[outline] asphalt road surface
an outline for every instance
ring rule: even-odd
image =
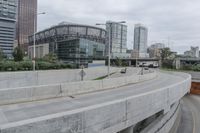
[[[177,133],[200,133],[200,96],[196,95],[188,95],[184,97],[181,102],[181,108],[180,123],[177,122],[175,123],[178,127]]]

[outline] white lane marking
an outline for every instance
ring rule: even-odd
[[[196,122],[195,121],[194,112],[192,112],[193,122],[193,133],[196,133],[195,128]]]

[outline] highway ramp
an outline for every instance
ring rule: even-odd
[[[0,107],[0,117],[5,119],[0,119],[0,124],[4,124],[29,119],[46,115],[48,115],[60,112],[73,110],[75,109],[89,106],[106,102],[131,96],[148,92],[154,90],[159,89],[162,87],[168,86],[170,84],[176,83],[182,81],[184,78],[180,76],[177,76],[164,73],[159,73],[157,78],[154,79],[149,81],[141,82],[143,83],[134,84],[118,88],[99,92],[82,95],[74,96],[73,98],[69,97],[56,99],[52,99],[41,101],[26,103],[9,105]]]

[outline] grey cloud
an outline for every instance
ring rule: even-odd
[[[172,42],[171,48],[179,52],[182,52],[188,49],[191,45],[200,46],[200,23],[199,25],[200,17],[200,1],[196,0],[188,0],[190,1],[182,0],[55,0],[39,0],[39,11],[46,11],[47,15],[39,17],[39,30],[43,29],[56,24],[62,21],[67,21],[71,22],[88,24],[93,25],[97,22],[103,23],[107,20],[112,20],[116,21],[123,20],[127,21],[128,29],[128,47],[132,49],[133,41],[133,31],[135,23],[142,23],[149,28],[149,45],[153,42],[167,42],[168,37],[170,37]]]

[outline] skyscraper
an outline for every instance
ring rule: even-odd
[[[13,45],[14,45],[15,31],[16,14],[16,10],[17,4],[16,0],[1,0],[0,3],[0,48],[3,52],[5,56],[10,57],[12,57]]]
[[[116,22],[108,21],[106,23],[106,27],[107,33],[110,33],[111,48],[110,50],[112,58],[117,58],[115,57],[122,58],[126,58],[128,54],[126,53],[127,47],[127,26]],[[108,54],[108,42],[107,40],[106,51],[107,56]]]
[[[34,16],[35,18],[37,23],[37,0],[18,0],[18,12],[17,29],[17,33],[16,40],[18,41],[18,45],[22,47],[26,52],[28,48],[28,36],[33,35],[34,33]]]
[[[148,56],[147,53],[147,47],[148,33],[148,29],[144,26],[143,26],[140,24],[136,24],[134,30],[134,51],[137,51],[138,55],[137,55],[139,58],[143,58]]]

